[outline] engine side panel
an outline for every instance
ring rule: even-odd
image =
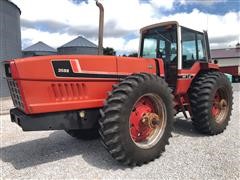
[[[100,81],[69,81],[28,81],[22,80],[20,82],[25,99],[28,114],[49,112],[64,111],[81,109],[94,108],[98,108],[103,106],[103,101],[107,96],[107,92],[112,89],[112,85],[117,83],[117,80],[107,81],[102,80]]]
[[[37,57],[22,59],[18,59],[11,63],[11,67],[12,77],[17,83],[21,92],[25,109],[25,113],[30,114],[64,111],[91,108],[97,108],[103,106],[103,101],[107,96],[107,92],[112,90],[112,85],[118,83],[119,79],[117,74],[116,57],[104,56],[100,57],[88,56],[48,56],[44,57]]]
[[[109,91],[112,91],[112,85],[118,83],[122,79],[133,73],[145,72],[150,73],[156,73],[156,64],[154,59],[125,58],[110,56],[51,56],[27,58],[15,60],[11,62],[11,75],[13,80],[17,82],[21,93],[22,100],[24,104],[24,112],[27,114],[34,114],[65,111],[85,109],[98,108],[102,107],[104,101],[107,97]]]
[[[130,75],[134,73],[138,73],[143,72],[152,74],[156,74],[157,71],[156,64],[155,60],[153,59],[135,58],[133,56],[132,58],[128,57],[129,58],[123,57],[117,57],[117,62],[118,74],[125,74]]]

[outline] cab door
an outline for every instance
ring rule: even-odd
[[[201,63],[208,63],[208,59],[209,57],[207,51],[206,44],[206,38],[205,38],[203,33],[198,32],[184,27],[181,27],[181,40],[182,38],[181,45],[181,59],[182,67],[178,70],[178,74],[177,85],[176,94],[185,94],[188,90],[194,77],[195,77],[199,70],[199,68],[198,64]]]
[[[206,51],[206,45],[204,35],[203,33],[198,32],[182,27],[182,32],[181,30],[182,36],[182,69],[191,69],[191,68],[195,62],[207,62],[208,56],[207,58],[208,55]]]

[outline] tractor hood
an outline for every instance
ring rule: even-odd
[[[10,62],[11,72],[13,79],[32,80],[55,80],[59,78],[74,78],[81,77],[86,78],[93,74],[109,74],[116,75],[116,57],[106,56],[81,56],[71,55],[73,56],[66,55],[68,56],[62,55],[64,56],[49,56],[33,57],[20,59],[16,59]]]
[[[18,80],[39,80],[43,81],[45,80],[49,81],[64,80],[72,80],[77,78],[86,79],[92,78],[96,79],[107,78],[114,79],[123,78],[131,74],[141,72],[156,73],[155,61],[153,59],[133,58],[126,57],[106,56],[72,55],[63,55],[59,56],[44,56],[24,58],[20,59],[16,59],[10,62],[10,66],[9,71],[7,74],[11,74],[12,78]]]

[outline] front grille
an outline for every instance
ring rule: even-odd
[[[14,106],[22,110],[23,111],[24,111],[24,107],[22,99],[19,88],[18,89],[17,81],[14,80],[10,78],[7,78],[8,85],[10,90],[10,92],[13,102]]]
[[[11,77],[11,75],[10,64],[8,63],[6,64],[5,64],[4,68],[5,66],[5,71],[6,77]]]

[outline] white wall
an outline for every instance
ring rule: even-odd
[[[231,66],[240,65],[240,58],[236,58],[224,59],[220,59],[214,58],[218,60],[219,67],[220,66]]]

